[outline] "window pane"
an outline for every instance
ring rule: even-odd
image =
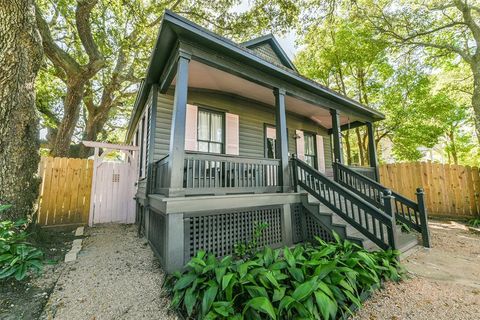
[[[209,143],[207,142],[203,142],[199,141],[198,144],[198,151],[204,152],[208,152],[209,147]]]
[[[214,153],[221,153],[222,151],[222,145],[217,143],[210,143],[210,148],[209,152]]]
[[[211,113],[211,141],[219,142],[223,142],[223,118],[221,114],[215,113]]]
[[[305,162],[310,165],[310,166],[315,167],[315,157],[309,156],[305,156]]]
[[[314,140],[314,136],[312,135],[306,135],[304,136],[305,142],[305,155],[310,155],[314,156],[315,154]]]
[[[210,122],[210,116],[208,112],[202,111],[200,110],[198,113],[198,139],[201,140],[209,140]]]
[[[267,138],[267,158],[274,159],[275,159],[275,139]]]

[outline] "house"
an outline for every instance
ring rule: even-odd
[[[206,250],[220,256],[231,254],[235,244],[250,238],[257,223],[265,222],[269,225],[262,237],[262,244],[277,247],[309,240],[316,236],[331,240],[333,231],[368,248],[393,248],[405,250],[417,244],[416,236],[402,234],[395,221],[399,220],[422,233],[424,243],[429,244],[421,189],[418,194],[420,202],[414,202],[391,192],[378,183],[377,159],[373,141],[374,123],[385,118],[382,114],[300,75],[273,36],[269,35],[239,44],[211,32],[166,10],[145,78],[137,95],[126,138],[127,142],[139,147],[139,174],[137,195],[137,222],[142,226],[151,245],[167,272],[178,270],[199,250]],[[370,167],[353,169],[343,165],[341,130],[366,125],[370,139]]]

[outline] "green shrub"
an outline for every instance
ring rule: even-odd
[[[204,252],[200,252],[188,263],[184,272],[178,272],[166,279],[165,286],[172,298],[170,307],[186,317],[201,319],[262,319],[266,318],[277,319],[334,319],[349,312],[352,305],[361,306],[361,295],[378,287],[383,279],[398,281],[401,277],[401,267],[398,261],[398,251],[388,251],[371,253],[348,241],[341,241],[336,234],[336,243],[326,243],[318,238],[318,245],[299,245],[293,249],[273,250],[268,247],[251,259],[235,260],[228,256],[220,260]]]
[[[29,271],[41,272],[42,264],[43,252],[27,242],[28,234],[25,230],[28,221],[22,219],[15,222],[9,221],[10,220],[0,222],[0,279],[14,277],[18,280],[23,280]],[[0,211],[8,209],[9,206],[1,205],[0,207]]]

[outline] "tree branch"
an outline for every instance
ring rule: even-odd
[[[40,8],[36,5],[36,10],[35,11],[36,15],[36,19],[39,30],[42,37],[44,50],[46,54],[55,66],[59,67],[65,71],[69,75],[74,75],[79,74],[82,70],[81,66],[67,53],[58,46],[53,39],[49,28],[47,23],[42,16]]]
[[[80,40],[89,58],[89,64],[95,64],[104,63],[104,59],[97,46],[93,37],[90,22],[90,18],[91,12],[96,4],[98,3],[98,0],[79,0],[75,13],[76,21],[76,26]]]

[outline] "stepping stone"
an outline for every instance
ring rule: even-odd
[[[80,227],[78,227],[75,232],[75,236],[83,236],[84,234],[84,227],[82,226]]]
[[[77,247],[81,248],[82,244],[82,239],[76,239],[74,240],[73,241],[72,248]]]
[[[76,260],[77,258],[77,252],[79,251],[69,251],[65,256],[65,260],[63,261],[68,262],[72,262]]]

